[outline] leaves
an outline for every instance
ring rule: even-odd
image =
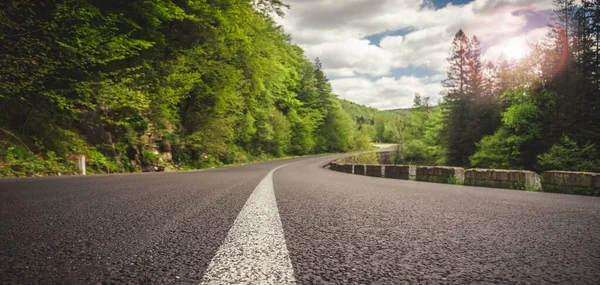
[[[174,163],[188,167],[205,167],[224,162],[248,161],[255,157],[307,154],[328,151],[345,151],[351,148],[354,125],[340,105],[319,63],[313,64],[305,58],[301,49],[290,43],[290,39],[271,17],[272,12],[281,14],[287,6],[280,1],[197,0],[189,1],[161,0],[153,1],[81,0],[47,1],[32,0],[16,1],[9,0],[0,4],[0,86],[0,126],[17,134],[38,153],[53,151],[63,163],[72,153],[86,153],[95,169],[106,171],[135,171],[136,165],[148,164],[148,158],[166,139],[173,154]]]

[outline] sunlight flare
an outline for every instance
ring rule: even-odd
[[[503,51],[506,56],[510,58],[518,60],[526,56],[529,51],[529,48],[524,42],[519,40],[514,39],[509,41],[504,45]]]

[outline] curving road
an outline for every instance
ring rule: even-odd
[[[449,185],[368,177],[334,172],[321,167],[336,156],[322,156],[190,172],[0,180],[0,284],[117,284],[121,283],[178,284],[535,284],[600,284],[600,198]]]

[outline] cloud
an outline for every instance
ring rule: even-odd
[[[392,66],[391,62],[387,60],[392,55],[374,45],[370,45],[368,40],[362,39],[354,39],[350,38],[334,42],[326,42],[319,44],[306,46],[305,50],[307,54],[318,54],[319,57],[327,60],[326,72],[331,75],[358,73],[373,75],[384,75],[388,73]]]
[[[376,80],[370,80],[366,78],[358,77],[335,79],[331,81],[333,88],[339,91],[340,97],[351,101],[356,102],[380,109],[391,109],[408,107],[412,106],[415,93],[419,93],[423,96],[429,96],[431,101],[434,102],[441,98],[439,92],[441,89],[441,79],[438,77],[428,77],[420,78],[412,76],[403,76],[399,78],[387,77],[382,77]]]
[[[394,73],[398,70],[409,70],[413,68],[427,69],[441,79],[445,73],[450,44],[456,32],[461,28],[469,35],[477,35],[482,42],[487,56],[494,57],[507,39],[516,38],[520,40],[538,39],[541,31],[531,25],[531,15],[550,8],[552,4],[547,0],[476,0],[464,5],[449,4],[436,10],[429,0],[287,0],[291,7],[284,19],[277,18],[296,44],[303,48],[309,59],[320,58],[326,72],[332,79],[333,91],[341,96],[358,103],[380,108],[410,107],[415,91],[425,96],[437,97],[442,88],[440,82],[430,82],[431,78],[417,77]],[[369,35],[387,33],[376,46],[364,38]],[[399,30],[408,31],[400,35],[392,33]]]

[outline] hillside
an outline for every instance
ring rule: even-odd
[[[34,0],[0,4],[3,16],[0,22],[0,117],[0,176],[58,175],[76,173],[76,157],[86,155],[89,173],[106,173],[205,168],[225,164],[245,163],[275,157],[355,150],[363,147],[369,138],[359,132],[353,119],[358,115],[371,118],[373,111],[354,104],[346,111],[340,106],[350,104],[335,97],[318,61],[311,63],[271,17],[271,12],[283,8],[278,0],[253,6],[254,2],[234,0],[173,2],[169,1],[58,1],[45,4]]]

